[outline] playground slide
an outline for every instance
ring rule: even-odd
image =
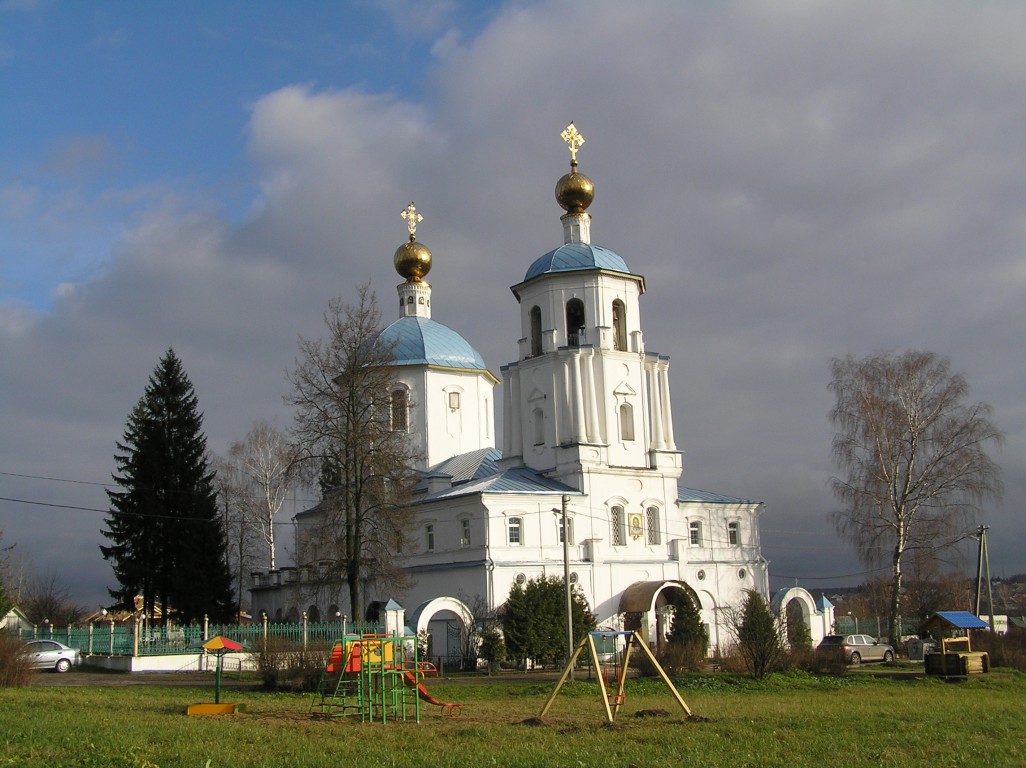
[[[413,672],[407,671],[403,676],[406,683],[409,687],[417,689],[419,698],[427,703],[441,707],[451,716],[456,716],[461,713],[462,708],[462,704],[457,704],[442,702],[434,698],[426,689],[423,684],[419,682]]]

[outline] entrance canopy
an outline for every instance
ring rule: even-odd
[[[696,606],[701,608],[701,604],[696,594],[686,583],[679,581],[659,581],[636,582],[625,589],[620,599],[619,613],[646,613],[654,610],[658,596],[665,588],[675,588],[685,590],[694,601]]]

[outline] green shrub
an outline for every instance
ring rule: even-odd
[[[505,660],[506,656],[506,647],[501,633],[496,628],[487,628],[481,634],[481,642],[478,650],[479,656],[487,662],[488,666],[488,673],[492,674],[495,668]]]
[[[744,661],[747,669],[756,680],[760,680],[767,674],[781,668],[785,655],[784,651],[786,627],[777,622],[770,612],[762,596],[754,590],[745,590],[742,604],[727,611],[725,615],[728,626],[736,638],[736,650]]]
[[[24,644],[16,637],[0,630],[0,687],[23,687],[28,685],[32,672],[28,659],[24,653]]]

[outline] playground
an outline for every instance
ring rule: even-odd
[[[339,639],[334,642],[311,705],[311,714],[317,717],[358,719],[362,722],[420,721],[422,704],[434,707],[450,718],[462,715],[463,704],[438,699],[430,693],[424,683],[426,677],[438,674],[433,664],[418,660],[418,644],[415,636],[367,634],[353,634]],[[634,631],[591,631],[583,637],[568,661],[538,717],[538,721],[551,709],[582,655],[587,651],[595,674],[597,697],[601,702],[607,723],[612,724],[625,705],[632,652],[644,658],[665,686],[667,697],[690,719],[697,719],[640,635]]]
[[[349,635],[335,641],[311,705],[311,713],[316,716],[358,718],[361,722],[420,721],[422,703],[436,707],[451,717],[461,715],[463,705],[438,700],[428,692],[423,681],[426,676],[438,673],[433,664],[417,660],[418,645],[415,636]]]

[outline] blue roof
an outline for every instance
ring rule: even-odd
[[[443,475],[449,477],[453,484],[479,479],[496,474],[498,470],[498,462],[502,457],[501,451],[493,447],[484,448],[458,455],[442,461],[430,468],[426,474],[431,475]]]
[[[701,502],[719,504],[749,504],[758,503],[751,500],[690,488],[682,485],[678,485],[678,502]]]
[[[554,494],[581,495],[580,491],[562,483],[546,478],[535,470],[525,467],[516,467],[440,491],[428,497],[422,501],[433,501],[439,499],[489,493],[504,494],[534,494],[549,495]]]
[[[525,282],[546,273],[602,269],[629,274],[631,273],[624,260],[616,253],[608,249],[587,243],[569,243],[549,252],[537,259],[529,268],[524,278]]]
[[[393,349],[396,365],[431,365],[449,368],[487,370],[482,356],[458,333],[442,324],[427,318],[410,316],[400,318],[382,330],[378,338]]]
[[[941,612],[937,612],[936,616],[941,618],[956,628],[963,629],[981,629],[988,628],[989,624],[967,611],[945,611]]]

